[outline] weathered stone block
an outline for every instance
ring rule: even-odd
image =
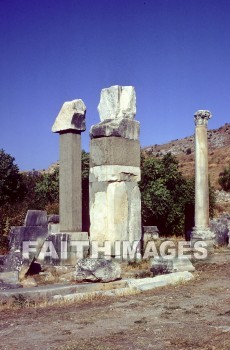
[[[92,139],[90,143],[90,167],[105,165],[122,165],[129,166],[140,167],[140,145],[139,141],[135,140],[131,140],[112,136],[113,137],[105,137],[96,139]]]
[[[26,216],[24,226],[46,226],[48,222],[47,212],[42,210],[28,210]]]
[[[167,285],[176,284],[180,282],[187,281],[188,281],[194,278],[191,272],[185,271],[183,272],[178,272],[172,273],[165,275],[158,276],[151,278],[136,279],[128,280],[127,283],[129,287],[132,287],[137,289],[141,291],[150,290],[158,287],[162,287]]]
[[[90,258],[86,259],[81,259],[77,262],[76,269],[76,280],[78,281],[82,281],[87,280],[85,281],[104,282],[109,282],[114,281],[120,278],[121,276],[121,270],[120,266],[117,262],[111,261],[104,259],[95,259]]]
[[[100,101],[98,107],[98,111],[100,116],[100,120],[103,121],[107,119],[126,118],[134,119],[136,112],[136,96],[134,87],[130,86],[120,86],[116,85],[108,88],[102,89],[101,94]]]
[[[128,139],[138,140],[139,139],[140,129],[140,123],[137,121],[125,118],[123,119],[112,119],[106,120],[98,124],[92,126],[90,130],[90,135],[91,139],[95,138],[104,137],[111,137],[109,136],[122,137]]]
[[[0,286],[1,284],[1,283],[12,284],[17,284],[19,282],[18,275],[18,271],[11,271],[9,272],[1,272],[0,275]]]
[[[123,181],[119,182],[105,182],[106,187],[102,193],[102,191],[98,192],[98,183],[90,183],[90,216],[91,220],[90,235],[91,240],[96,240],[102,244],[106,241],[111,241],[113,244],[116,240],[121,241],[139,241],[141,237],[141,204],[139,186],[134,182],[128,182]]]
[[[62,107],[54,123],[52,128],[52,132],[59,133],[70,130],[75,131],[85,131],[86,128],[85,123],[85,119],[86,107],[84,103],[81,99],[76,99],[76,100],[65,102]]]
[[[89,181],[90,182],[112,182],[116,181],[121,182],[119,181],[134,182],[139,182],[141,178],[140,167],[129,166],[119,165],[103,165],[101,166],[97,166],[90,168]]]
[[[210,229],[215,235],[215,243],[220,246],[223,246],[228,244],[229,237],[230,231],[229,229],[230,225],[230,220],[229,220],[226,218],[220,218],[217,220],[211,220],[210,225]]]
[[[195,268],[189,259],[185,256],[179,256],[181,257],[177,257],[170,259],[163,258],[161,257],[157,257],[150,260],[151,266],[150,271],[155,275],[173,273],[171,272],[195,271]]]

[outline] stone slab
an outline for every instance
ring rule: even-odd
[[[11,271],[7,272],[1,272],[0,275],[0,284],[2,283],[13,284],[17,284],[19,280],[19,276],[18,271]]]
[[[112,119],[106,120],[98,124],[92,126],[90,130],[90,138],[109,137],[113,136],[118,137],[122,137],[128,139],[138,140],[139,139],[140,131],[140,123],[137,121],[125,118],[123,119]]]
[[[24,226],[46,226],[48,222],[47,212],[42,210],[28,210],[26,216]]]
[[[123,165],[127,166],[140,167],[140,145],[139,141],[135,140],[131,140],[123,138],[117,137],[111,136],[113,137],[104,137],[100,138],[92,139],[90,143],[90,167],[102,165]]]
[[[0,290],[0,301],[3,302],[7,300],[11,297],[17,298],[20,296],[25,298],[25,300],[42,300],[40,299],[52,300],[54,296],[59,295],[57,296],[62,296],[75,293],[91,292],[95,291],[106,290],[123,287],[128,283],[121,280],[122,281],[117,281],[105,283],[84,283],[69,285],[57,284],[53,285],[39,286],[35,288],[30,287],[17,290]]]
[[[141,291],[144,291],[153,289],[158,287],[162,287],[167,285],[176,284],[184,281],[188,281],[194,278],[192,273],[187,271],[183,272],[179,272],[171,273],[166,275],[162,275],[151,278],[136,279],[128,280],[127,282],[128,286],[133,287]]]
[[[90,182],[113,182],[118,181],[118,182],[122,181],[131,182],[139,182],[141,178],[141,174],[140,167],[129,166],[121,165],[100,165],[102,166],[97,166],[90,168],[89,181]]]
[[[171,259],[167,259],[159,257],[154,258],[150,260],[151,268],[150,266],[150,271],[154,273],[155,275],[172,273],[173,272],[180,272],[187,271],[191,272],[195,271],[195,268],[189,259],[185,256],[180,256]]]

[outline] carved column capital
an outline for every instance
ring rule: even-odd
[[[208,121],[212,116],[210,112],[211,111],[205,110],[198,110],[194,115],[195,126],[202,125],[207,126],[208,122]]]

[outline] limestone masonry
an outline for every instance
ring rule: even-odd
[[[100,123],[91,127],[90,158],[90,237],[91,241],[94,240],[103,243],[108,240],[113,243],[116,241],[139,241],[141,237],[141,202],[138,181],[140,181],[140,161],[139,122],[134,120],[136,109],[136,97],[134,87],[129,87],[114,86],[102,90],[100,102],[98,108],[101,121]]]

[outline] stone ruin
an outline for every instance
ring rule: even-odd
[[[82,232],[81,154],[81,133],[85,131],[85,120],[86,108],[84,102],[80,99],[64,103],[52,127],[52,132],[60,134],[60,174],[59,178],[60,196],[60,208],[59,215],[47,216],[46,211],[28,211],[25,221],[24,226],[11,228],[9,236],[10,240],[10,253],[5,257],[0,259],[0,279],[12,285],[18,286],[18,279],[23,278],[42,253],[42,245],[46,242],[51,242],[57,253],[64,249],[71,254],[63,262],[59,254],[51,254],[43,263],[57,265],[62,264],[75,266],[78,261],[78,275],[91,276],[91,280],[95,279],[95,274],[88,271],[88,266],[93,269],[97,266],[97,280],[101,279],[103,263],[90,259],[78,260],[78,253],[74,241],[82,241],[84,245],[84,257],[88,256],[89,242],[97,241],[102,247],[108,240],[113,247],[118,242],[141,243],[146,244],[148,240],[159,238],[159,233],[156,227],[141,227],[141,201],[138,183],[140,179],[140,144],[139,139],[140,123],[135,120],[136,108],[136,96],[134,86],[113,86],[102,90],[98,109],[100,117],[100,122],[90,128],[90,170],[89,183],[90,205],[90,239],[88,232]],[[219,242],[223,242],[229,234],[229,223],[228,218],[223,220],[221,228],[214,222],[210,228],[208,206],[207,122],[211,115],[209,111],[200,110],[195,115],[195,153],[196,157],[195,226],[192,232],[191,241],[204,240],[213,245],[217,230],[221,231]],[[179,260],[169,263],[160,259],[152,260],[152,271],[163,269],[169,271],[176,271],[182,268],[193,269],[188,260]],[[33,254],[25,258],[22,254],[22,241],[35,242]],[[113,262],[104,266],[113,275],[118,277],[120,269]],[[139,252],[142,245],[138,244]]]
[[[91,127],[90,132],[90,176],[89,180],[90,200],[90,239],[100,242],[103,245],[105,241],[110,241],[112,245],[117,241],[130,241],[128,242],[140,241],[141,237],[141,201],[138,183],[140,180],[140,144],[139,139],[140,123],[134,119],[136,112],[136,95],[133,86],[114,86],[102,90],[100,101],[98,108],[101,122]]]

